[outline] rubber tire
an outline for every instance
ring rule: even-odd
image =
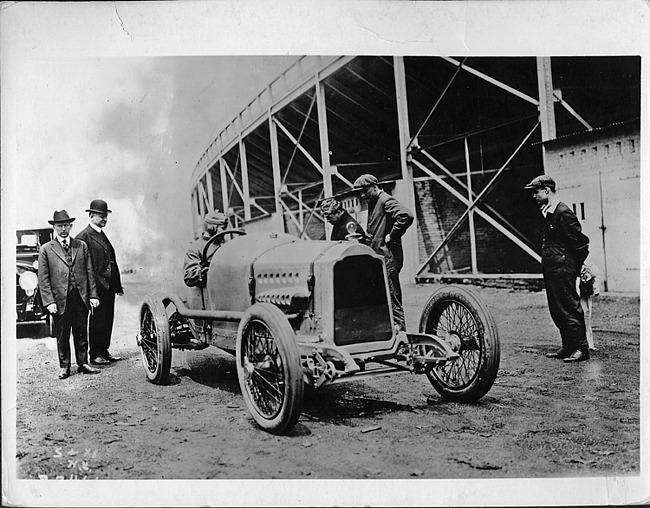
[[[151,312],[153,318],[152,322],[157,340],[157,360],[155,369],[151,369],[147,360],[143,346],[141,344],[141,354],[143,366],[148,380],[155,384],[161,385],[167,383],[171,366],[171,349],[169,325],[165,308],[160,298],[150,295],[146,295],[141,307],[140,314],[140,337],[142,342],[143,329],[142,329],[144,317],[147,311]]]
[[[481,345],[481,354],[479,358],[479,364],[475,371],[472,379],[467,386],[457,388],[449,386],[437,377],[437,371],[442,369],[445,365],[436,367],[427,373],[429,380],[438,393],[448,400],[462,402],[473,402],[484,396],[491,388],[497,375],[500,361],[500,341],[496,324],[491,314],[479,297],[466,289],[452,286],[445,286],[433,293],[425,305],[420,318],[419,329],[421,333],[434,333],[433,329],[428,325],[432,315],[438,314],[451,303],[459,303],[467,309],[474,319],[478,328]]]
[[[264,430],[272,434],[280,435],[289,432],[295,425],[299,419],[302,410],[304,395],[304,383],[299,351],[295,339],[295,334],[287,318],[276,306],[266,303],[258,303],[248,308],[245,312],[238,329],[236,344],[236,363],[239,382],[246,405],[255,422]],[[270,418],[260,413],[255,403],[247,385],[242,356],[242,347],[244,332],[252,321],[260,321],[266,326],[273,338],[282,361],[285,384],[282,406],[276,417]]]

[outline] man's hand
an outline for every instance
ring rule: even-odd
[[[122,296],[124,295],[124,291],[123,290],[116,293],[117,296]]]
[[[47,309],[50,314],[56,314],[57,310],[57,304],[55,303],[53,303],[49,305],[48,304]]]
[[[391,234],[387,234],[385,238],[385,244],[388,245],[392,240],[392,239],[390,235]]]
[[[96,309],[100,304],[99,300],[95,298],[91,298],[90,301],[91,308]]]

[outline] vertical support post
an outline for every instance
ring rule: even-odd
[[[471,258],[471,267],[473,275],[478,273],[476,243],[474,219],[474,211],[472,208],[473,199],[472,186],[471,172],[468,142],[468,138],[464,137],[464,144],[466,164],[466,171],[468,195],[468,208],[469,212],[468,216],[469,224],[470,246]]]
[[[204,217],[207,212],[206,205],[205,193],[205,189],[202,180],[199,180],[198,187],[198,195],[199,209],[201,217]]]
[[[228,213],[229,204],[228,193],[226,171],[225,163],[222,158],[219,159],[220,167],[220,179],[222,195],[222,199],[223,213]]]
[[[210,210],[210,211],[214,210],[213,188],[212,185],[212,177],[211,170],[208,170],[206,174],[207,192],[207,199]]]
[[[404,203],[415,215],[415,197],[412,167],[410,163],[410,155],[407,150],[410,139],[410,133],[408,115],[408,107],[404,59],[401,55],[393,57],[399,134],[401,168],[406,198]],[[418,225],[416,220],[414,225],[408,229],[403,239],[404,251],[404,276],[412,283],[417,273],[418,255]]]
[[[539,106],[542,141],[543,142],[556,138],[556,127],[554,109],[553,84],[551,66],[551,57],[536,57],[537,67],[538,84],[539,98]],[[542,144],[542,153],[544,168],[544,172],[547,173],[547,166],[546,149]]]
[[[246,146],[242,137],[240,135],[239,144],[240,155],[242,174],[242,187],[244,206],[244,220],[248,222],[251,218],[250,189],[249,184],[249,176],[247,162]]]
[[[196,188],[192,191],[191,198],[191,203],[192,229],[192,239],[196,238],[197,229],[200,222],[198,207],[198,195]]]
[[[284,232],[284,227],[283,212],[281,200],[281,187],[282,185],[278,142],[277,133],[277,128],[272,115],[269,111],[269,128],[271,149],[272,165],[274,187],[276,218],[276,227],[278,231]]]
[[[323,189],[325,198],[331,197],[333,193],[332,186],[332,173],[329,154],[329,141],[328,132],[327,113],[324,84],[320,79],[319,73],[316,77],[315,94],[316,92],[321,154],[321,165],[323,173]],[[328,221],[324,221],[325,231],[325,240],[331,236],[332,226]]]
[[[305,230],[304,229],[304,208],[303,197],[303,193],[302,189],[298,191],[299,216],[298,217],[301,231]]]

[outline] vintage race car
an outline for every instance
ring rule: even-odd
[[[53,230],[49,228],[41,229],[17,230],[16,263],[16,320],[18,325],[25,323],[42,323],[50,336],[54,335],[53,318],[42,306],[38,284],[38,256],[40,247],[52,238]]]
[[[394,326],[384,259],[369,247],[353,241],[306,241],[284,233],[244,233],[238,230],[229,230],[213,236],[204,247],[203,259],[208,269],[206,289],[187,288],[187,294],[147,295],[140,309],[139,333],[137,337],[147,378],[155,384],[166,384],[170,370],[172,349],[200,349],[213,345],[235,356],[238,378],[247,408],[258,425],[269,433],[280,434],[289,431],[300,418],[305,384],[318,388],[327,384],[406,372],[425,374],[437,391],[451,401],[474,401],[486,394],[492,386],[499,367],[500,346],[497,328],[485,305],[467,289],[448,287],[440,289],[430,297],[421,314],[418,333],[397,333]],[[230,237],[207,261],[206,256],[212,243],[219,242]]]

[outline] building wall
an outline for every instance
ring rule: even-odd
[[[640,138],[638,124],[616,126],[576,136],[545,143],[547,172],[556,179],[560,199],[575,210],[585,233],[590,239],[590,252],[589,259],[597,265],[601,274],[599,284],[600,288],[616,292],[640,292]]]

